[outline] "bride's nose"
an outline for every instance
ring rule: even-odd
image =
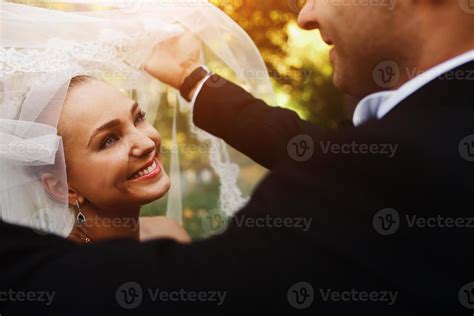
[[[159,149],[159,144],[158,144],[153,140],[145,135],[141,134],[136,134],[133,139],[133,142],[131,150],[131,156],[132,156],[136,158],[140,158],[149,154],[156,150],[157,152]]]

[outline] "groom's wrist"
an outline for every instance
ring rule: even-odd
[[[179,88],[181,94],[183,98],[185,98],[189,102],[194,99],[195,94],[204,81],[212,74],[206,66],[202,65],[194,65],[189,67],[185,70],[183,82]]]
[[[194,71],[202,65],[199,64],[193,64],[191,65],[186,67],[183,73],[183,78],[181,83],[181,87],[183,85],[185,81],[193,72]]]

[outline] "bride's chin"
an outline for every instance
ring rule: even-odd
[[[165,174],[164,173],[163,179],[159,179],[164,183],[160,183],[160,189],[158,190],[159,194],[159,195],[156,199],[163,197],[166,193],[170,190],[171,184],[169,177]]]
[[[160,178],[154,183],[150,183],[146,185],[144,185],[139,189],[135,189],[140,192],[138,193],[141,195],[147,195],[146,200],[149,200],[145,203],[149,203],[159,199],[163,197],[169,190],[171,186],[170,180],[167,174],[163,173]]]

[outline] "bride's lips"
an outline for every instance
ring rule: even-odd
[[[136,178],[131,178],[134,176],[133,175],[127,178],[128,181],[134,181],[132,182],[146,180],[154,178],[160,174],[162,168],[160,163],[156,156],[155,156],[151,162],[147,164],[149,168],[150,167],[154,168],[152,171],[147,174],[143,174],[143,175]]]

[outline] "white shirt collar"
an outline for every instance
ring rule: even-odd
[[[374,118],[381,119],[388,113],[409,96],[433,80],[442,75],[457,67],[474,60],[474,50],[471,50],[458,56],[444,62],[420,74],[402,85],[399,89],[379,92],[369,95],[360,101],[356,108],[353,118],[353,122],[355,126],[359,126],[370,119]],[[451,75],[456,76],[456,74]]]

